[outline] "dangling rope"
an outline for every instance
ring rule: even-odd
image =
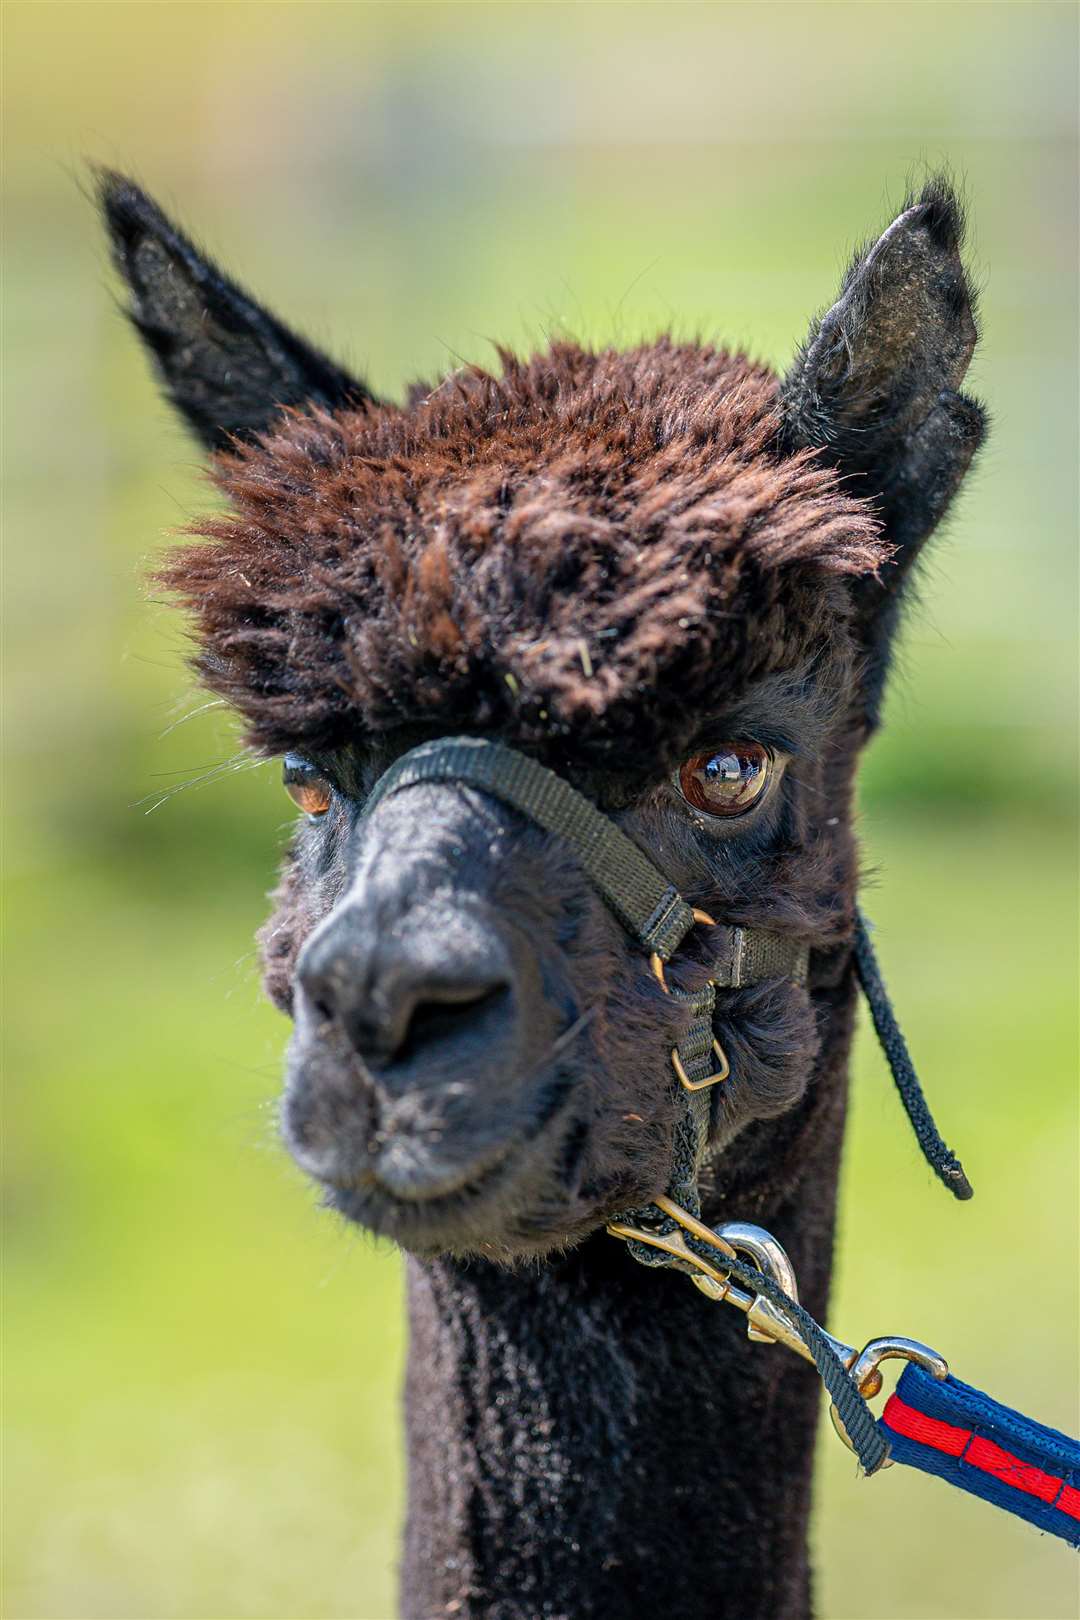
[[[942,1139],[926,1100],[905,1041],[898,1025],[870,939],[866,920],[860,909],[857,914],[853,950],[857,975],[870,1009],[875,1029],[909,1120],[924,1157],[945,1186],[960,1200],[971,1199],[974,1191],[959,1160]]]

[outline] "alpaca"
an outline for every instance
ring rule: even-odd
[[[668,1188],[681,1094],[669,1060],[689,1017],[587,879],[575,848],[494,796],[456,781],[419,781],[365,806],[385,770],[424,740],[458,735],[501,740],[567,778],[644,851],[687,900],[727,925],[766,929],[809,953],[809,969],[719,991],[712,1028],[730,1071],[710,1089],[700,1188],[703,1219],[760,1221],[789,1247],[806,1305],[821,1320],[827,1303],[854,993],[851,953],[857,876],[851,789],[860,752],[878,725],[890,654],[913,563],[955,492],[985,431],[982,409],[959,391],[976,341],[973,293],[961,262],[962,210],[946,181],[933,180],[854,263],[784,379],[739,354],[664,339],[622,354],[561,341],[526,362],[500,351],[497,373],[466,367],[392,405],[309,346],[230,281],[126,178],[105,174],[100,199],[131,313],[172,403],[206,449],[227,509],[199,522],[159,575],[192,616],[200,678],[240,714],[252,749],[283,758],[284,785],[302,813],[262,941],[268,995],[293,1019],[281,1124],[288,1147],[334,1209],[405,1251],[411,1335],[405,1393],[409,1470],[401,1606],[409,1620],[440,1616],[796,1620],[812,1611],[806,1534],[819,1388],[811,1368],[780,1352],[747,1349],[741,1323],[669,1273],[647,1271],[603,1227]],[[702,984],[700,929],[669,966],[672,984]]]

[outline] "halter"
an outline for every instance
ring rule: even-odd
[[[513,808],[572,848],[591,885],[642,950],[663,990],[690,1015],[686,1031],[670,1053],[676,1093],[683,1101],[674,1132],[672,1169],[668,1192],[606,1226],[641,1264],[679,1268],[710,1298],[731,1304],[746,1314],[751,1340],[780,1343],[815,1364],[830,1397],[833,1423],[868,1475],[899,1460],[935,1472],[1076,1543],[1080,1538],[1080,1445],[1001,1406],[953,1378],[943,1357],[922,1343],[898,1336],[872,1339],[861,1352],[828,1334],[799,1304],[794,1270],[778,1241],[761,1228],[739,1221],[712,1229],[700,1219],[698,1179],[709,1135],[711,1089],[731,1076],[731,1065],[712,1028],[717,991],[784,979],[806,984],[811,967],[810,947],[786,934],[716,922],[708,912],[693,907],[634,841],[565,779],[521,752],[485,738],[456,737],[424,743],[399,758],[378,781],[364,809],[367,816],[388,796],[416,784],[453,782],[478,789]],[[946,1187],[961,1201],[972,1196],[971,1184],[935,1126],[889,1000],[863,916],[857,911],[850,955],[891,1072],[923,1155]],[[699,990],[687,991],[667,980],[666,965],[694,928],[707,929],[708,977]],[[881,1390],[880,1361],[897,1357],[909,1363],[879,1425],[866,1402]],[[996,1443],[1003,1437],[1011,1439],[1011,1452]]]
[[[588,879],[629,934],[649,957],[651,968],[666,993],[690,1012],[690,1025],[670,1057],[679,1084],[692,1095],[728,1078],[730,1065],[713,1032],[712,1022],[717,988],[737,988],[784,976],[805,982],[809,953],[806,945],[775,932],[716,924],[707,912],[690,906],[666,877],[623,831],[563,778],[517,750],[485,739],[461,737],[422,744],[403,756],[379,779],[367,804],[366,814],[391,794],[416,784],[455,782],[477,788],[501,800],[568,844],[574,851]],[[702,988],[691,993],[668,983],[664,967],[695,925],[709,926],[709,975]]]

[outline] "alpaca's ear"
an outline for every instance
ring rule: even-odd
[[[233,438],[247,439],[267,428],[281,407],[312,402],[335,408],[372,399],[365,386],[309,345],[251,299],[174,227],[150,197],[126,177],[107,171],[98,175],[98,193],[116,265],[129,289],[128,315],[150,351],[168,397],[206,448],[222,448]]]
[[[814,327],[782,387],[786,448],[818,447],[849,479],[849,490],[872,499],[896,553],[879,578],[858,586],[869,662],[866,702],[871,723],[876,718],[903,581],[920,547],[944,513],[986,430],[983,409],[959,391],[976,343],[975,296],[961,260],[964,215],[949,183],[935,178],[872,246],[853,260],[836,303]]]

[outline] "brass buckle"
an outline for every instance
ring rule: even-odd
[[[718,1070],[701,1080],[691,1081],[675,1047],[671,1052],[671,1061],[676,1075],[682,1087],[691,1093],[700,1091],[727,1079],[731,1073],[730,1062],[715,1035],[712,1042],[712,1051],[718,1062]],[[670,995],[663,962],[656,951],[650,955],[650,968],[665,993]],[[715,919],[701,908],[691,908],[695,923],[716,927]]]
[[[712,1050],[720,1065],[717,1071],[698,1081],[692,1081],[687,1075],[676,1048],[672,1048],[671,1057],[672,1065],[681,1085],[689,1092],[697,1092],[727,1079],[730,1074],[730,1062],[715,1036],[712,1042]]]

